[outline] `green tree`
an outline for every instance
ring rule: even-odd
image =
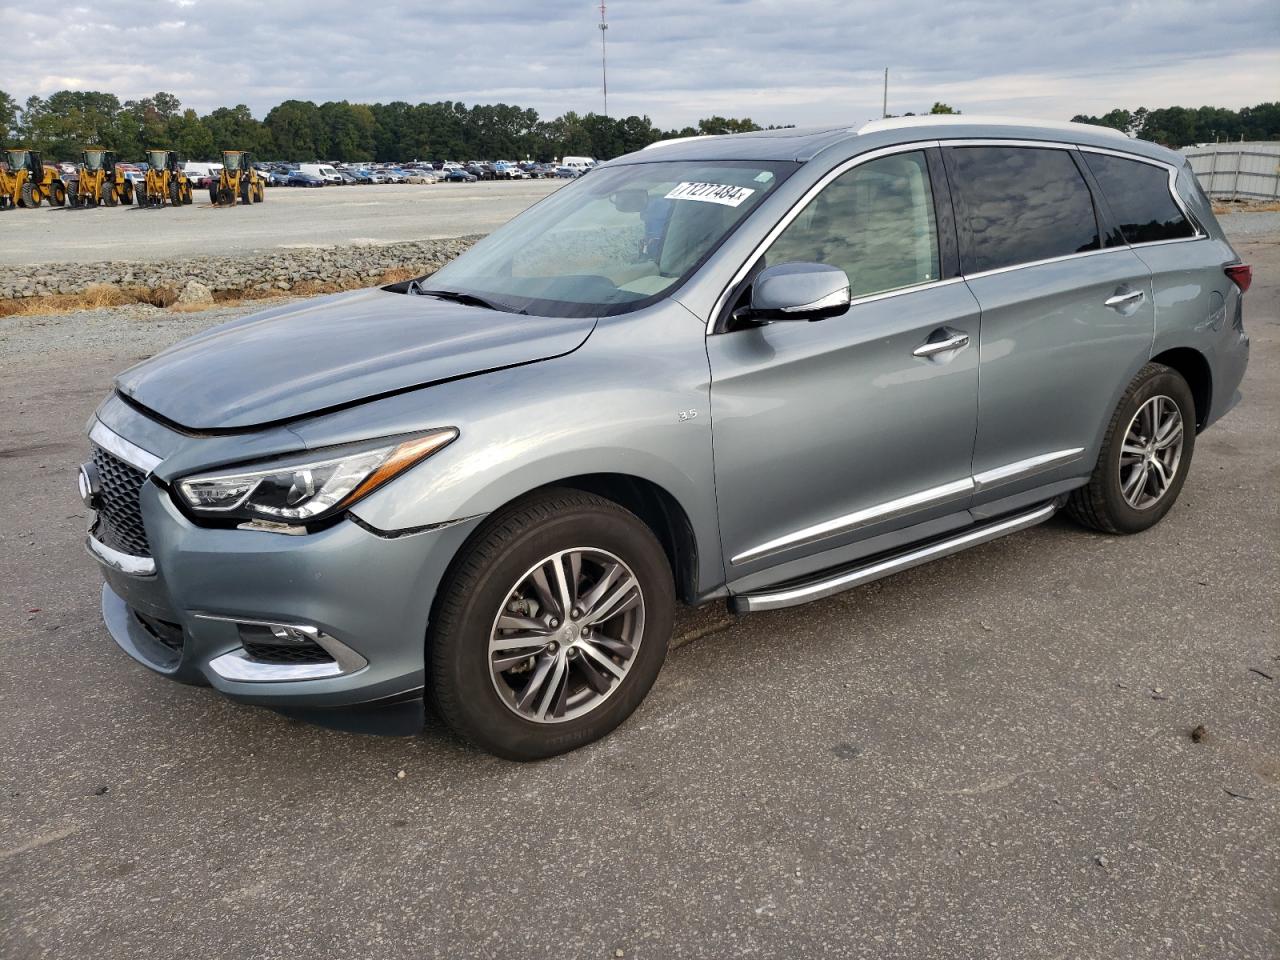
[[[310,160],[319,159],[327,146],[327,133],[317,105],[310,101],[288,100],[275,107],[266,115],[264,122],[272,138],[274,155],[297,160]]]
[[[0,147],[9,141],[11,134],[16,133],[19,111],[18,103],[6,92],[0,89]]]
[[[940,102],[935,102],[929,112],[932,115],[959,115],[961,111],[954,109],[950,105]]]
[[[738,119],[714,116],[698,121],[698,133],[705,135],[720,135],[759,131],[761,127],[748,118]]]

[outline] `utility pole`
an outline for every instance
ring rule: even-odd
[[[606,3],[601,0],[600,7],[600,18],[599,28],[601,32],[602,50],[602,82],[604,115],[608,118],[607,69],[606,34],[608,27],[606,16]]]
[[[887,93],[889,73],[889,69],[887,66],[884,71],[883,95],[882,106],[882,118],[888,118],[887,107]]]

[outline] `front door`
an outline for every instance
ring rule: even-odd
[[[723,551],[730,585],[757,580],[764,569],[794,577],[832,564],[856,542],[933,519],[964,516],[970,496],[978,385],[978,305],[963,281],[943,278],[935,206],[925,153],[921,150],[883,156],[857,165],[835,178],[793,218],[764,253],[765,264],[816,262],[842,267],[850,278],[853,303],[845,314],[816,322],[778,322],[729,330],[708,336],[716,480]]]

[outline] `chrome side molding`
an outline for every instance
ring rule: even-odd
[[[923,507],[965,497],[973,491],[973,482],[969,477],[860,510],[804,528],[766,542],[742,552],[731,558],[731,563],[737,564],[795,546],[854,530],[860,527],[907,514]]]
[[[963,498],[974,493],[980,493],[1000,485],[1029,477],[1079,460],[1084,455],[1084,448],[1071,448],[1046,453],[1011,463],[962,479],[869,507],[791,532],[740,552],[729,560],[734,565],[826,538],[854,531],[859,528],[909,514],[919,509]]]
[[[741,613],[784,608],[827,597],[890,575],[1036,525],[1050,518],[1058,509],[1052,504],[1047,504],[1033,510],[968,531],[962,534],[868,564],[843,571],[827,578],[784,589],[739,595],[729,599],[732,610]]]
[[[1078,460],[1084,455],[1084,448],[1071,448],[1039,455],[976,474],[973,478],[976,492],[982,492],[996,486],[1015,480],[1019,480]]]

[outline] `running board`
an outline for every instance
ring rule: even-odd
[[[730,598],[729,604],[732,612],[741,613],[784,608],[827,597],[890,575],[1039,524],[1050,518],[1058,509],[1052,502],[1026,512],[970,529],[961,534],[860,566],[845,569],[832,575],[780,589],[737,595]]]

